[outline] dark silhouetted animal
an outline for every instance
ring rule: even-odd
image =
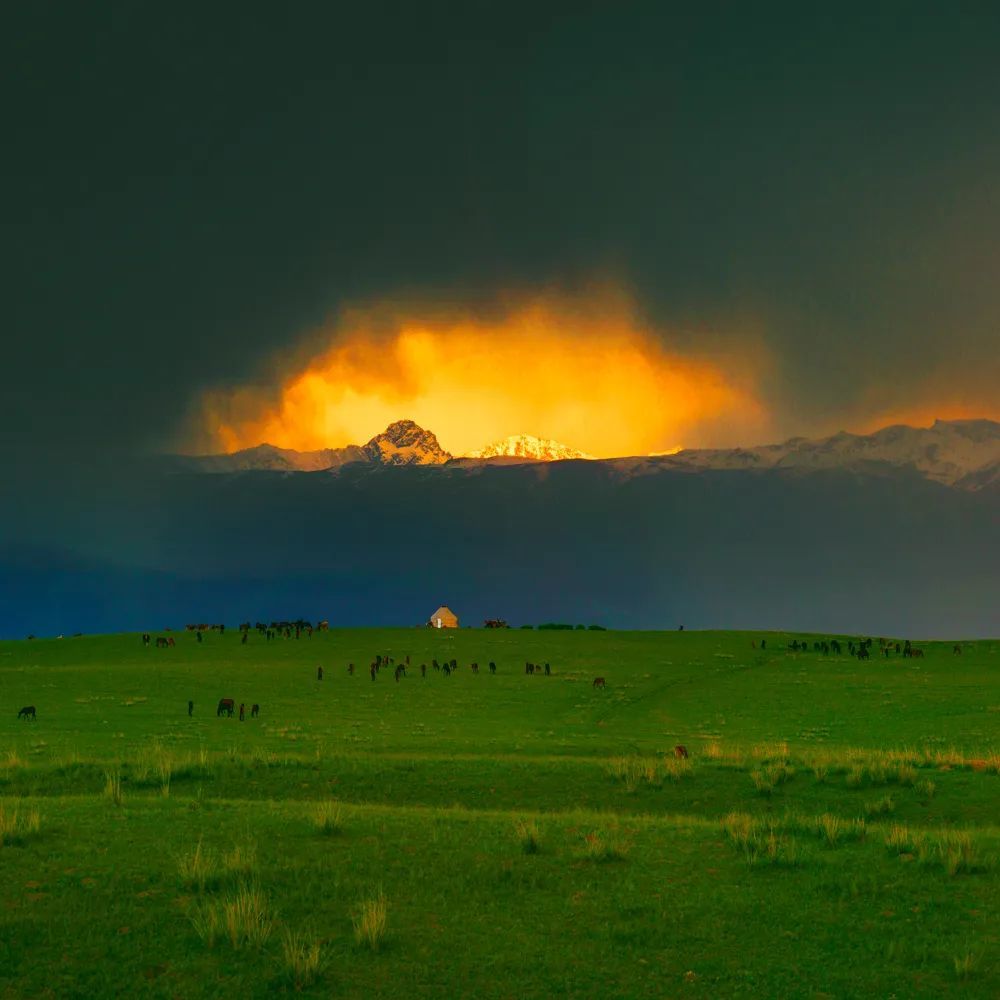
[[[259,704],[254,703],[251,708],[251,717],[256,718],[259,716],[260,708]]]
[[[188,700],[188,714],[190,718],[193,714],[194,703],[193,700]]]
[[[491,661],[490,661],[489,665],[489,669],[491,674],[495,674],[497,669],[496,666],[495,662]]]
[[[239,711],[239,721],[245,721],[245,704],[240,702]]]
[[[676,745],[674,749],[674,756],[678,759],[687,759],[689,755],[687,748],[682,745]]]
[[[322,682],[323,678],[323,667],[318,665],[317,670],[317,680]]]
[[[233,698],[224,698],[219,701],[217,709],[217,717],[220,717],[225,714],[229,717],[233,716],[235,708],[235,703]]]
[[[604,677],[596,677],[593,682],[593,688],[606,688],[606,681]]]
[[[149,633],[142,633],[142,642],[143,646],[148,646],[151,641],[151,637]]]
[[[353,675],[355,671],[355,667],[353,663],[349,663],[348,667],[348,671],[349,675]]]
[[[27,720],[37,721],[36,713],[36,709],[34,705],[30,705],[21,708],[18,713],[17,717]]]
[[[156,648],[164,648],[168,646],[168,640],[164,637],[158,636],[155,641]]]

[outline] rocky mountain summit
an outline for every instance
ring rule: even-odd
[[[442,449],[434,433],[422,429],[413,420],[401,420],[392,424],[382,433],[374,437],[362,448],[370,461],[383,465],[426,465],[443,464],[452,458],[451,454]]]

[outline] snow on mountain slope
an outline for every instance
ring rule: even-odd
[[[916,428],[903,425],[890,426],[869,435],[858,435],[842,432],[824,439],[792,438],[782,444],[730,449],[683,450],[672,457],[671,462],[692,469],[754,469],[787,468],[810,470],[857,467],[874,462],[900,467],[911,467],[927,478],[949,485],[959,485],[968,489],[977,489],[996,481],[995,467],[1000,460],[1000,423],[988,420],[938,420],[929,428]]]
[[[517,457],[540,461],[556,461],[570,459],[593,459],[593,456],[550,439],[541,439],[528,434],[512,435],[500,441],[494,442],[479,450],[468,453],[468,458]]]

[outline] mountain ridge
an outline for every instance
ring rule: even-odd
[[[842,431],[824,438],[792,437],[781,443],[722,449],[684,449],[674,454],[596,459],[556,442],[518,434],[466,456],[454,456],[442,448],[435,435],[410,420],[399,420],[364,445],[304,452],[263,444],[226,455],[168,456],[181,471],[216,474],[253,471],[338,473],[352,465],[446,467],[469,472],[486,465],[521,463],[544,465],[566,461],[602,462],[620,476],[643,475],[660,469],[695,473],[714,470],[813,472],[832,469],[873,472],[883,469],[911,469],[922,477],[949,487],[973,492],[1000,487],[1000,423],[987,419],[937,420],[926,429],[896,423],[866,435]]]

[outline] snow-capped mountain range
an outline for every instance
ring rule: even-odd
[[[780,444],[724,449],[686,449],[671,455],[599,460],[554,441],[521,434],[498,441],[458,459],[442,448],[435,435],[408,419],[395,422],[364,445],[304,452],[279,448],[266,444],[224,455],[176,456],[172,459],[187,471],[224,473],[257,470],[304,472],[332,470],[357,462],[381,466],[439,466],[452,464],[464,467],[500,463],[543,463],[570,460],[589,460],[612,464],[620,472],[735,470],[795,470],[805,472],[838,468],[869,472],[891,469],[909,469],[928,479],[967,490],[1000,487],[1000,422],[983,420],[938,420],[928,429],[895,424],[865,436],[841,432],[823,439],[792,438]]]
[[[479,450],[469,452],[466,457],[472,458],[514,457],[531,459],[539,461],[556,461],[574,459],[595,459],[593,456],[550,439],[542,439],[526,434],[519,434],[494,442]]]

